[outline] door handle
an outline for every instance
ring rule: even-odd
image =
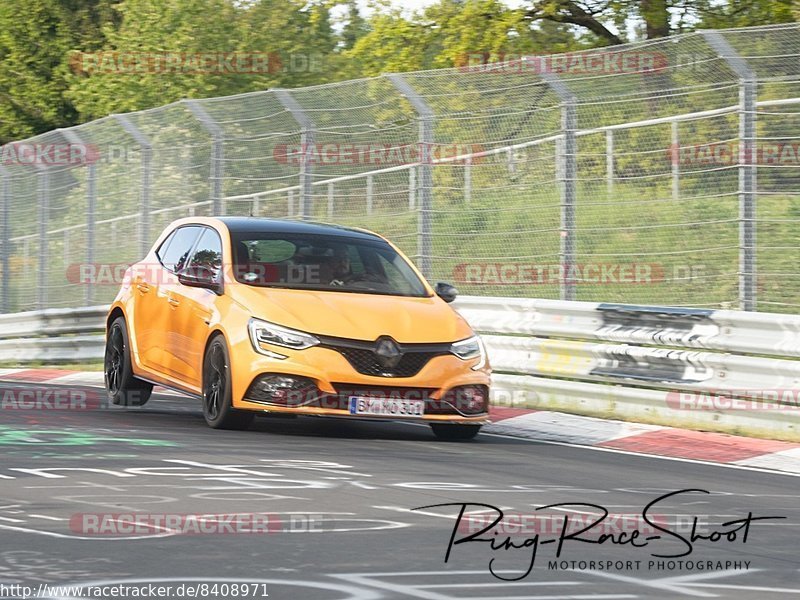
[[[167,297],[167,300],[169,304],[175,307],[179,306],[180,302],[179,300],[170,296],[171,297]]]

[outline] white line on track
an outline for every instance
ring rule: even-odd
[[[487,433],[478,434],[481,435],[508,439],[528,441],[539,444],[544,444],[583,449],[610,453],[672,461],[738,470],[793,477],[800,477],[800,473],[796,473],[730,463],[723,463],[678,457],[674,457],[643,453],[606,447],[591,446],[582,444],[517,437],[505,434]],[[419,425],[413,423],[408,425]]]

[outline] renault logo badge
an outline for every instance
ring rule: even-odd
[[[397,343],[390,338],[381,338],[376,341],[375,349],[374,352],[380,365],[385,368],[393,368],[397,366],[402,358],[403,354]]]

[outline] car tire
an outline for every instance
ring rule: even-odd
[[[446,441],[464,441],[473,439],[477,436],[482,426],[469,424],[431,424],[432,431],[438,439]]]
[[[142,406],[147,403],[152,393],[153,385],[148,382],[136,378],[133,374],[129,341],[126,323],[124,317],[117,317],[111,324],[108,330],[104,358],[104,380],[109,399],[112,404],[119,406]]]
[[[232,390],[230,360],[225,338],[218,334],[211,342],[206,351],[203,362],[203,381],[202,385],[203,415],[209,427],[216,429],[233,429],[240,430],[247,429],[252,423],[255,415],[250,412],[238,411],[232,407]]]

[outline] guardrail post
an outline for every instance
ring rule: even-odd
[[[564,82],[552,73],[543,72],[541,77],[561,101],[561,126],[563,137],[563,144],[559,159],[562,164],[558,170],[564,179],[561,188],[561,274],[560,296],[562,300],[576,300],[576,283],[573,277],[575,263],[576,243],[575,220],[577,160],[576,131],[577,127],[576,106],[576,98]]]
[[[302,155],[300,178],[300,196],[299,201],[301,218],[305,220],[310,219],[313,208],[313,159],[316,127],[313,121],[293,96],[285,89],[274,89],[275,96],[278,100],[291,115],[301,128],[300,136]]]
[[[84,149],[87,160],[86,198],[87,202],[86,211],[86,260],[88,265],[94,264],[95,248],[95,222],[96,200],[96,166],[95,161],[89,159],[88,145],[83,140],[76,132],[70,129],[58,129],[68,143],[78,145]],[[85,282],[85,302],[88,307],[93,301],[94,282],[89,277],[89,281]]]
[[[434,141],[434,121],[435,113],[425,101],[400,74],[390,74],[386,76],[394,86],[410,103],[416,112],[419,120],[419,180],[418,185],[419,195],[418,246],[419,267],[423,275],[429,279],[432,275],[432,232],[433,180],[432,149]]]
[[[10,241],[10,215],[11,193],[11,176],[9,170],[0,165],[0,262],[0,271],[2,271],[2,276],[0,284],[0,312],[5,313],[10,311],[10,256],[11,252]]]
[[[756,311],[756,269],[756,188],[757,162],[755,150],[756,132],[755,124],[756,120],[757,87],[756,76],[747,63],[733,48],[721,33],[714,31],[701,31],[703,36],[707,42],[738,76],[740,80],[739,91],[739,220],[740,224],[739,291],[740,309],[747,311]]]
[[[209,181],[210,185],[210,199],[212,203],[212,216],[223,216],[222,203],[222,186],[224,174],[224,131],[197,100],[184,100],[184,102],[203,127],[210,135],[212,140]]]
[[[112,115],[120,125],[134,140],[139,146],[142,153],[142,174],[140,194],[140,253],[142,257],[146,255],[150,247],[150,210],[151,188],[152,146],[149,140],[130,120],[126,115]]]
[[[50,190],[49,173],[46,166],[38,165],[37,190],[37,202],[39,209],[38,226],[39,224],[38,235],[39,247],[38,262],[36,305],[38,310],[44,309],[47,301],[47,281],[49,248],[47,238],[47,233],[49,216]]]

